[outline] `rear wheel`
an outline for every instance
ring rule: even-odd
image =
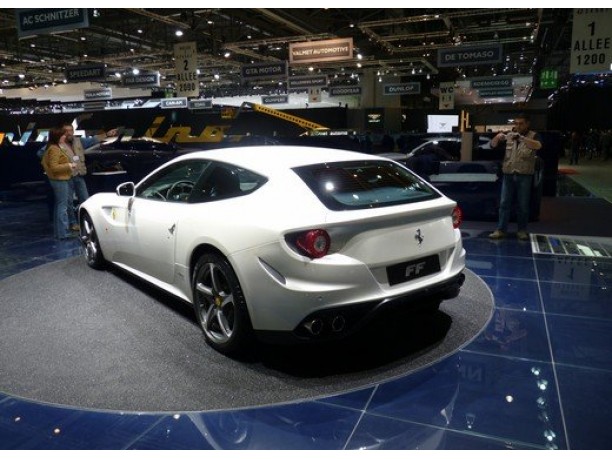
[[[105,261],[99,242],[96,231],[90,216],[85,211],[81,217],[80,228],[80,240],[83,245],[85,258],[88,265],[95,269],[102,269],[105,265]]]
[[[244,354],[252,338],[252,328],[245,300],[238,280],[229,262],[223,256],[213,253],[205,253],[198,261],[195,267],[192,285],[195,313],[208,343],[215,349],[224,354],[237,356]]]

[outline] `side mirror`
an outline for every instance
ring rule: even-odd
[[[116,191],[117,195],[122,196],[134,197],[135,195],[135,184],[132,182],[126,182],[117,186]]]

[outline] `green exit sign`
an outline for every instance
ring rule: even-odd
[[[543,69],[540,74],[540,89],[556,89],[558,86],[558,71],[553,69]]]

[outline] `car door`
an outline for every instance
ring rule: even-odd
[[[117,262],[166,283],[173,284],[175,271],[175,253],[176,239],[179,233],[182,216],[190,212],[192,205],[189,200],[192,190],[210,163],[205,160],[186,160],[170,165],[137,186],[135,195],[128,205],[123,232],[119,242],[119,250],[115,257]]]

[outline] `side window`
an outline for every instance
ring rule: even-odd
[[[248,194],[256,190],[266,182],[267,178],[248,170],[230,164],[222,163],[211,165],[193,191],[190,202],[206,202],[232,198]]]
[[[136,191],[136,196],[142,198],[154,200],[176,202],[185,202],[189,201],[192,191],[205,170],[209,167],[211,161],[201,160],[188,160],[190,161],[178,162],[160,171],[138,187]]]

